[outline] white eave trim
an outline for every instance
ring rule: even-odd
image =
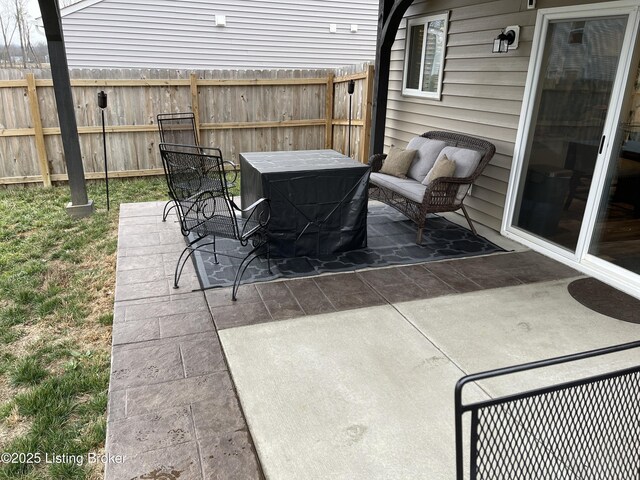
[[[60,9],[61,18],[67,15],[83,9],[93,5],[102,1],[103,0],[82,0],[74,4],[66,7]],[[41,28],[43,28],[43,23],[42,18],[43,17],[39,16],[35,18],[36,25]]]
[[[102,1],[103,0],[82,0],[78,2],[66,7],[61,8],[60,11],[62,17],[91,6]]]

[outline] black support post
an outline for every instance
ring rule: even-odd
[[[86,185],[79,141],[68,67],[58,0],[38,0],[43,21],[50,59],[51,69],[63,147],[71,195],[71,201],[67,206],[67,212],[73,217],[82,217],[90,215],[93,211],[93,201],[88,200]]]
[[[414,0],[380,0],[379,7],[378,33],[376,49],[375,71],[372,112],[372,131],[370,149],[370,154],[383,153],[385,127],[388,95],[391,51],[399,26],[404,14],[411,5]]]

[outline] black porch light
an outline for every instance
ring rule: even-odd
[[[510,50],[517,49],[518,45],[519,30],[519,26],[511,26],[505,28],[496,38],[493,43],[493,53],[506,53]]]

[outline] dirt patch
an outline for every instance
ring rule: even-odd
[[[39,323],[22,325],[22,326],[13,328],[19,328],[22,333],[20,338],[11,343],[9,350],[17,359],[34,353],[34,347],[47,343],[51,343],[53,339],[57,338],[60,334],[58,326],[49,325],[43,321]]]
[[[93,464],[89,467],[89,472],[87,476],[88,480],[104,480],[104,466],[101,461]],[[104,448],[90,452],[99,455],[104,455],[105,451]]]
[[[100,325],[93,325],[93,329],[84,329],[73,336],[82,350],[90,350],[96,352],[110,353],[111,345],[111,327],[108,327]]]
[[[90,320],[94,320],[103,314],[110,313],[113,309],[115,293],[115,288],[116,280],[115,276],[116,264],[116,254],[114,254],[101,258],[98,266],[95,261],[91,266],[94,267],[99,266],[101,272],[104,272],[103,281],[99,282],[96,280],[93,285],[87,285],[95,293],[94,300],[91,304],[92,308],[88,318]]]
[[[17,406],[14,406],[10,414],[4,421],[0,422],[0,450],[3,450],[5,445],[7,445],[14,439],[24,435],[28,432],[31,426],[31,422],[26,418],[19,415]]]
[[[95,260],[89,265],[82,265],[85,267],[98,268],[102,275],[93,279],[86,287],[88,291],[92,292],[91,309],[86,319],[85,324],[80,327],[73,326],[75,340],[81,348],[106,352],[110,352],[111,342],[111,327],[100,324],[97,320],[102,316],[113,312],[114,308],[116,253]]]
[[[42,289],[45,291],[53,286],[60,287],[64,289],[68,289],[72,279],[72,270],[78,266],[58,260],[51,260],[47,262],[47,270],[44,274]]]
[[[5,376],[0,376],[0,405],[4,404],[15,396],[18,390],[12,387],[9,382]]]

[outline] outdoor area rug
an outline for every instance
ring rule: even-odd
[[[246,284],[277,279],[311,276],[329,272],[341,272],[354,271],[367,268],[417,263],[488,254],[505,250],[480,236],[474,235],[471,231],[436,215],[428,218],[421,245],[415,245],[416,226],[404,216],[391,207],[378,202],[370,202],[368,208],[367,247],[330,256],[318,258],[304,257],[271,259],[271,275],[268,271],[266,259],[260,258],[252,262],[242,277],[242,284]],[[240,259],[218,255],[219,264],[214,263],[213,254],[205,251],[198,251],[193,255],[202,289],[232,286]],[[251,247],[240,247],[239,242],[216,238],[218,252],[244,257]]]

